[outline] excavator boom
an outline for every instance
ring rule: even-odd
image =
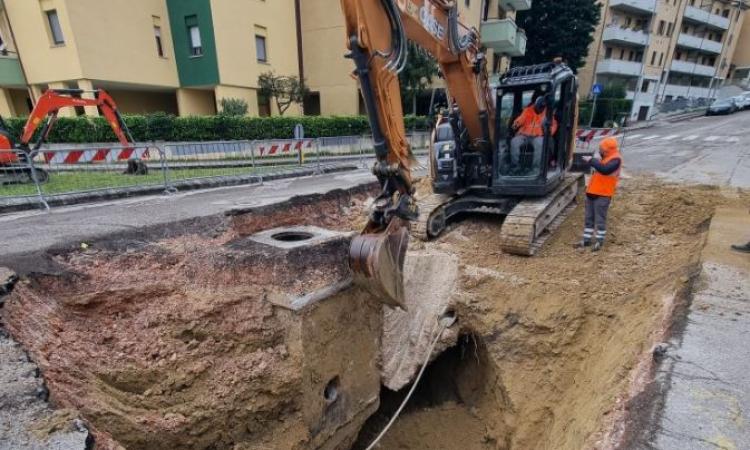
[[[413,158],[406,136],[398,75],[407,63],[407,40],[411,40],[428,52],[437,60],[451,96],[461,112],[463,122],[473,147],[487,151],[491,146],[494,117],[484,55],[480,50],[478,32],[459,23],[457,2],[449,0],[341,0],[345,21],[349,54],[355,65],[354,75],[358,80],[371,127],[377,160],[373,169],[382,189],[376,201],[363,234],[353,240],[350,255],[350,264],[358,280],[389,305],[403,307],[403,267],[408,238],[408,221],[418,219],[418,211],[414,201],[410,169]]]

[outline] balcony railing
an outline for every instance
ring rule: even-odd
[[[664,95],[670,95],[674,97],[695,98],[708,98],[710,95],[710,89],[702,87],[676,85],[672,84],[667,84],[664,89]]]
[[[627,12],[638,14],[647,14],[649,15],[654,14],[656,7],[656,0],[611,0],[609,4],[611,8]]]
[[[527,10],[531,9],[532,4],[532,0],[499,0],[499,4],[505,11],[512,10],[519,11],[523,10]]]
[[[628,45],[643,46],[648,46],[651,37],[646,33],[642,31],[638,31],[613,25],[605,28],[603,35],[603,40],[606,42],[610,42]]]
[[[489,48],[500,54],[504,54],[510,56],[521,56],[525,54],[526,48],[526,36],[524,32],[520,30],[514,20],[510,19],[496,19],[483,22],[481,25],[482,42]]]
[[[711,77],[715,76],[716,70],[713,66],[705,65],[687,61],[675,60],[672,62],[671,69],[672,71],[677,72],[695,75]]]
[[[0,86],[5,87],[17,87],[22,88],[26,86],[25,78],[21,69],[19,61],[16,57],[4,56],[0,56]]]
[[[638,62],[612,59],[605,59],[597,64],[597,74],[609,74],[633,77],[637,77],[641,75],[642,69],[642,63]]]
[[[720,54],[722,50],[722,43],[714,41],[709,39],[681,33],[678,38],[677,44],[680,46],[692,49],[700,50],[706,52],[716,54]]]
[[[687,6],[685,10],[684,19],[697,22],[724,30],[730,29],[730,19],[711,13],[708,11],[692,6]]]

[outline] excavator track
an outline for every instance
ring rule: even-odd
[[[422,241],[428,241],[432,238],[439,235],[444,229],[446,225],[446,221],[443,207],[452,200],[453,196],[442,194],[431,193],[421,198],[417,198],[417,203],[419,210],[419,216],[417,220],[410,222],[410,231],[412,236]]]
[[[572,174],[567,176],[558,188],[550,194],[541,198],[523,200],[507,215],[501,230],[501,241],[503,250],[507,253],[526,256],[534,256],[558,227],[561,225],[576,206],[576,199],[584,186],[584,179],[582,174]]]

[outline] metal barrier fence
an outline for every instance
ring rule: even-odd
[[[294,140],[238,141],[149,144],[136,144],[130,147],[118,146],[99,146],[84,148],[53,148],[37,151],[9,166],[0,166],[0,212],[36,206],[49,209],[49,204],[67,204],[104,199],[148,194],[173,193],[186,189],[254,183],[262,183],[265,177],[287,173],[314,174],[340,165],[356,165],[366,167],[374,156],[371,138],[363,136],[344,136],[340,137]],[[425,152],[429,142],[429,133],[413,133],[408,138],[416,153]],[[142,160],[148,170],[131,165],[134,158]]]

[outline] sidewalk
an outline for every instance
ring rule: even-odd
[[[750,343],[750,256],[730,251],[730,244],[750,239],[750,218],[746,209],[720,208],[713,218],[706,246],[702,255],[702,273],[694,292],[693,300],[683,324],[679,324],[657,376],[664,390],[663,406],[648,430],[647,444],[635,448],[653,448],[661,450],[721,449],[726,450],[750,449],[750,360],[748,350]]]

